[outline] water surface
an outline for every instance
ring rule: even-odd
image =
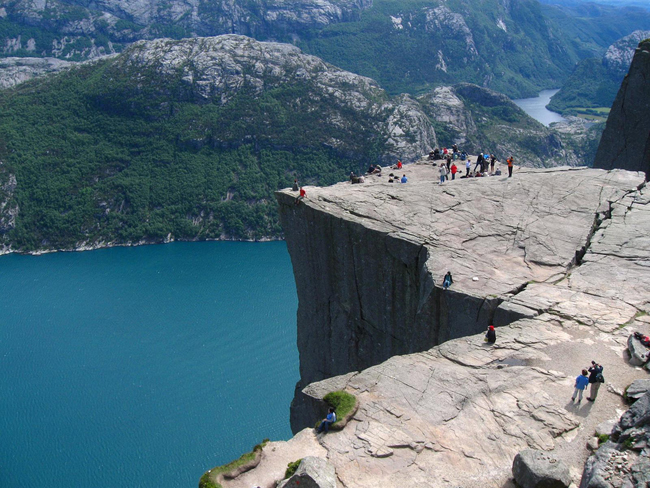
[[[203,471],[239,456],[264,438],[286,439],[291,436],[288,410],[298,376],[295,322],[297,299],[289,256],[284,242],[260,243],[185,243],[34,256],[0,256],[0,486],[9,488],[35,486],[54,488],[91,487],[196,487]]]
[[[542,90],[537,97],[512,100],[516,104],[530,116],[546,126],[548,126],[552,123],[565,121],[566,119],[556,112],[549,111],[546,107],[550,102],[551,97],[559,91],[557,88],[553,90]]]

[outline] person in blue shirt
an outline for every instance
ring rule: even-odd
[[[443,289],[445,289],[445,290],[449,288],[453,282],[453,279],[450,271],[449,270],[445,276],[444,275],[443,282]]]
[[[572,398],[572,402],[575,401],[576,396],[578,396],[578,403],[580,403],[582,399],[583,393],[589,383],[588,375],[588,371],[586,369],[582,369],[582,374],[577,377],[575,384],[575,389]]]
[[[408,179],[407,179],[406,175],[403,175],[400,181],[402,182],[400,183],[407,183]]]
[[[318,433],[325,432],[327,433],[331,425],[336,422],[336,415],[334,407],[330,407],[328,413],[326,417],[321,423],[318,428]]]

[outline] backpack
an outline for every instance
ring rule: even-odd
[[[604,377],[602,374],[603,373],[598,373],[598,375],[596,377],[596,382],[603,383],[605,382]]]

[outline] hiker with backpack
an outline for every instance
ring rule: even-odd
[[[602,376],[603,366],[593,361],[591,361],[592,366],[588,369],[589,375],[588,381],[591,386],[590,395],[587,399],[589,401],[595,401],[601,384],[605,382],[603,375]]]

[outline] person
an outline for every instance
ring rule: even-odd
[[[478,168],[480,168],[482,173],[483,165],[483,154],[479,153],[474,170],[475,174],[476,173]]]
[[[395,169],[402,169],[403,164],[402,164],[401,160],[398,160],[397,164],[397,168]]]
[[[466,164],[466,177],[469,177],[470,170],[471,164],[470,160],[467,157]]]
[[[513,156],[510,156],[507,160],[508,169],[509,175],[509,177],[512,177],[513,167],[514,160]]]
[[[403,183],[407,183],[408,180],[405,174],[404,174],[401,179],[400,182]]]
[[[294,182],[292,187],[292,191],[299,191],[299,186],[297,182],[297,179],[294,179]]]
[[[375,168],[373,172],[375,174],[381,175],[382,169],[382,167],[378,164],[374,166],[376,167]]]
[[[300,192],[299,196],[295,199],[295,205],[298,205],[302,199],[303,200],[306,196],[306,192],[301,186],[300,188]]]
[[[324,432],[327,433],[331,425],[335,423],[337,419],[336,420],[336,415],[334,407],[330,407],[327,415],[325,419],[321,423],[318,428],[318,433]]]
[[[444,146],[442,153],[443,157],[447,158],[446,157],[448,153],[448,149],[445,147]]]
[[[440,155],[441,156],[439,148],[435,148],[433,154],[434,160],[436,160],[441,159]]]
[[[445,290],[449,288],[453,282],[453,279],[450,271],[448,271],[444,277],[443,280],[443,289],[445,289]]]
[[[465,152],[467,151],[462,151],[461,156],[461,160],[463,161],[467,159],[468,157],[467,153]]]
[[[490,157],[490,172],[493,173],[494,173],[494,169],[496,161],[496,157],[493,153]]]
[[[586,387],[589,383],[588,376],[588,371],[585,369],[583,369],[581,374],[576,379],[574,388],[574,392],[572,398],[572,402],[576,400],[576,396],[578,396],[578,403],[580,403],[582,399],[583,393]]]
[[[447,171],[445,163],[440,163],[439,167],[440,179],[438,184],[440,184],[444,183],[446,177]]]
[[[589,401],[595,401],[601,384],[604,382],[604,378],[602,374],[603,370],[603,366],[600,365],[594,361],[590,361],[592,366],[588,369],[589,375],[588,381],[591,386],[590,395],[587,399]]]
[[[458,151],[458,146],[457,144],[453,144],[452,146],[452,150],[455,155]]]
[[[485,337],[485,341],[489,343],[495,343],[496,341],[496,333],[495,328],[493,325],[489,325]]]
[[[450,172],[450,168],[452,160],[452,158],[451,154],[448,154],[446,158],[447,174]]]
[[[375,166],[372,164],[371,164],[368,169],[367,172],[369,174],[373,174],[375,170]]]
[[[452,180],[455,180],[455,176],[458,170],[458,169],[455,163],[453,163],[451,167]]]

